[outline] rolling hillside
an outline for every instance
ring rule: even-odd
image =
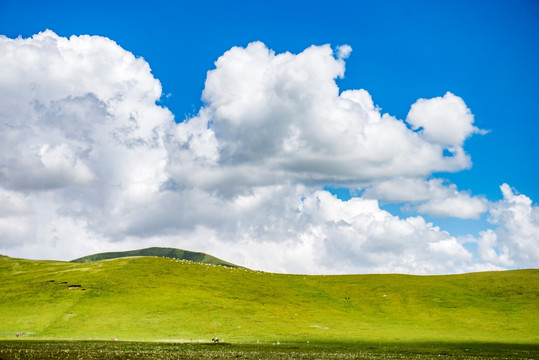
[[[181,260],[186,260],[194,262],[217,265],[231,267],[240,267],[233,264],[204,253],[198,252],[194,252],[172,248],[152,247],[150,248],[120,252],[112,252],[100,253],[87,256],[72,260],[72,262],[77,262],[84,263],[96,261],[127,257],[146,256],[162,257]]]
[[[25,333],[24,338],[87,339],[156,340],[208,340],[217,335],[229,342],[311,341],[414,342],[474,342],[539,343],[539,270],[528,270],[476,273],[446,276],[374,275],[314,276],[276,274],[155,257],[130,257],[84,263],[28,260],[0,257],[0,338],[12,338],[16,331]]]

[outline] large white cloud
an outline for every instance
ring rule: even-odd
[[[31,209],[33,222],[21,217],[15,227],[20,229],[20,243],[50,239],[61,241],[78,238],[67,230],[75,226],[84,239],[109,238],[116,223],[135,207],[145,201],[152,202],[167,177],[165,170],[167,155],[163,142],[168,129],[174,124],[172,113],[154,104],[161,94],[160,83],[151,75],[149,65],[142,59],[136,58],[109,39],[96,36],[60,37],[49,30],[27,39],[0,37],[0,187],[13,198],[25,194],[26,205]],[[30,222],[34,227],[34,239],[21,229],[30,228]]]
[[[248,186],[266,181],[290,180],[311,183],[363,183],[396,176],[424,176],[436,171],[456,171],[470,166],[470,160],[461,146],[464,138],[472,132],[463,134],[459,127],[446,127],[446,131],[462,140],[457,144],[447,144],[432,140],[428,133],[417,133],[409,129],[405,123],[387,114],[383,114],[374,105],[370,94],[364,90],[351,90],[340,93],[334,79],[344,76],[344,59],[335,56],[329,46],[313,46],[296,55],[289,53],[276,54],[258,41],[244,48],[236,47],[228,51],[216,61],[216,68],[208,73],[203,96],[206,104],[202,115],[211,125],[211,130],[219,142],[219,171],[211,173],[216,177],[224,170],[257,175],[243,177]],[[459,118],[462,108],[440,107],[440,112]],[[442,115],[429,108],[428,115]],[[444,156],[444,150],[451,150],[451,156]],[[463,102],[460,98],[451,95],[453,100]],[[227,183],[227,174],[221,174]]]
[[[317,273],[350,272],[387,272],[439,273],[492,268],[506,264],[486,256],[483,263],[474,263],[472,254],[457,239],[418,216],[402,219],[382,210],[375,199],[356,198],[343,202],[320,188],[326,183],[365,186],[391,197],[382,185],[397,178],[413,179],[420,191],[411,191],[427,212],[458,217],[457,207],[467,206],[471,209],[463,217],[473,217],[482,211],[483,201],[435,180],[422,180],[436,171],[457,171],[471,165],[462,145],[466,137],[477,131],[462,125],[473,120],[460,97],[445,95],[460,104],[456,108],[441,106],[441,111],[453,112],[460,125],[447,128],[449,140],[443,141],[429,130],[442,126],[422,124],[423,131],[412,131],[406,123],[379,111],[367,90],[340,91],[334,80],[343,76],[350,46],[338,47],[336,56],[329,46],[313,46],[298,54],[276,54],[260,42],[231,49],[218,59],[214,70],[209,71],[203,96],[205,105],[196,116],[177,125],[168,109],[155,105],[161,94],[161,85],[152,75],[149,65],[107,38],[96,36],[59,37],[49,30],[27,39],[0,38],[0,252],[14,256],[69,259],[95,252],[158,245],[205,251],[250,267],[267,270]],[[447,197],[454,202],[433,204]]]

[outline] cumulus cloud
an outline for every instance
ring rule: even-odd
[[[484,133],[484,131],[473,126],[474,116],[461,98],[449,92],[442,97],[438,97],[430,99],[418,99],[412,106],[408,114],[406,121],[415,129],[419,129],[424,138],[432,142],[441,144],[450,148],[462,146],[465,139],[474,133]]]
[[[499,226],[494,230],[489,229],[481,233],[478,241],[478,253],[482,260],[505,266],[536,267],[539,262],[539,207],[532,204],[531,199],[524,195],[519,195],[507,184],[503,184],[500,188],[503,195],[503,199],[492,204],[489,211],[490,221]]]
[[[474,132],[473,117],[461,99],[450,93],[439,99],[419,101],[412,108],[408,123],[381,112],[365,89],[341,91],[334,80],[345,75],[345,59],[351,54],[351,47],[313,46],[298,54],[277,54],[259,42],[230,49],[216,61],[214,70],[209,71],[202,96],[205,104],[195,116],[177,124],[169,110],[155,104],[162,94],[160,82],[152,76],[149,64],[105,37],[94,36],[61,37],[48,30],[27,39],[0,37],[0,252],[13,256],[69,259],[95,252],[151,246],[171,246],[208,252],[249,267],[273,271],[320,273],[381,272],[444,273],[509,265],[499,259],[498,243],[507,244],[510,261],[520,261],[511,251],[517,229],[507,214],[522,199],[513,194],[490,211],[494,220],[509,229],[505,235],[500,232],[478,244],[485,262],[474,263],[472,254],[455,237],[418,217],[400,218],[380,209],[377,199],[412,201],[423,211],[441,216],[474,217],[484,211],[484,201],[434,179],[423,180],[435,171],[458,171],[472,164],[463,147],[464,140]],[[368,189],[363,197],[342,201],[320,188],[329,183]],[[529,224],[537,224],[536,210],[530,210]],[[533,245],[532,240],[522,240],[519,250]],[[401,194],[391,187],[401,186]]]
[[[328,266],[337,259],[343,263],[343,268],[350,272],[411,272],[420,274],[441,273],[456,269],[465,270],[471,263],[471,254],[452,236],[427,222],[421,217],[413,217],[401,219],[379,208],[377,201],[358,198],[343,202],[325,191],[318,191],[304,201],[304,212],[312,226],[308,234],[323,242],[326,250],[325,257],[319,261]]]
[[[166,151],[163,144],[167,127],[173,126],[173,118],[169,111],[155,105],[161,94],[160,84],[151,74],[147,63],[121,48],[111,40],[99,36],[60,37],[49,30],[27,39],[0,37],[0,94],[0,187],[16,194],[25,194],[25,199],[34,212],[40,236],[61,239],[67,238],[62,229],[69,229],[68,223],[78,224],[81,231],[99,234],[107,231],[125,214],[127,206],[153,200],[152,194],[157,193],[161,184],[165,180]],[[32,239],[23,230],[17,240],[25,243]],[[49,223],[67,223],[49,228]],[[29,227],[21,224],[20,229]]]
[[[457,144],[450,143],[451,156],[443,155],[449,144],[432,140],[429,134],[410,131],[405,123],[387,114],[383,114],[374,105],[370,94],[364,90],[348,90],[340,93],[334,79],[344,76],[344,57],[351,49],[342,46],[336,59],[330,46],[313,46],[296,55],[289,53],[276,54],[258,41],[244,48],[236,47],[223,54],[215,63],[216,68],[208,73],[203,96],[205,103],[203,117],[211,124],[206,131],[211,132],[217,138],[220,155],[218,172],[210,168],[214,178],[223,176],[226,188],[229,170],[262,175],[257,178],[245,176],[246,187],[265,181],[280,182],[288,180],[314,184],[328,183],[360,183],[397,176],[426,176],[435,171],[457,171],[470,166],[470,159],[461,146],[464,140],[471,132],[459,135],[463,139]],[[441,107],[442,112],[456,112],[455,117],[459,119],[461,108]],[[427,108],[430,115],[436,109]],[[452,95],[452,100],[462,99]],[[415,112],[423,113],[419,107]]]
[[[417,178],[402,178],[400,177],[375,183],[365,191],[364,196],[370,198],[381,199],[388,202],[409,203],[416,204],[412,207],[417,211],[438,217],[453,217],[465,219],[476,219],[488,209],[488,201],[483,197],[475,197],[464,191],[458,191],[457,186],[453,184],[446,184],[444,180],[436,178],[428,180]]]

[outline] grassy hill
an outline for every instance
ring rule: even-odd
[[[26,260],[2,257],[0,261],[0,338],[12,338],[15,332],[31,333],[24,338],[93,339],[149,340],[210,339],[216,335],[230,342],[311,341],[414,342],[474,342],[539,343],[539,270],[528,270],[475,273],[445,276],[375,275],[313,276],[276,274],[155,257],[132,257],[82,263]]]
[[[100,253],[87,256],[72,260],[72,262],[77,262],[84,263],[96,261],[127,257],[146,256],[162,257],[181,260],[186,260],[194,262],[217,265],[231,267],[240,267],[236,265],[207,254],[199,252],[194,252],[173,248],[152,247],[144,249],[120,252],[112,252]]]

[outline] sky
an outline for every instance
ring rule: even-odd
[[[93,253],[163,246],[204,252],[256,270],[312,274],[376,273],[440,274],[539,267],[539,156],[537,101],[539,97],[539,3],[535,1],[291,1],[0,1],[0,254],[21,258],[69,260]]]

